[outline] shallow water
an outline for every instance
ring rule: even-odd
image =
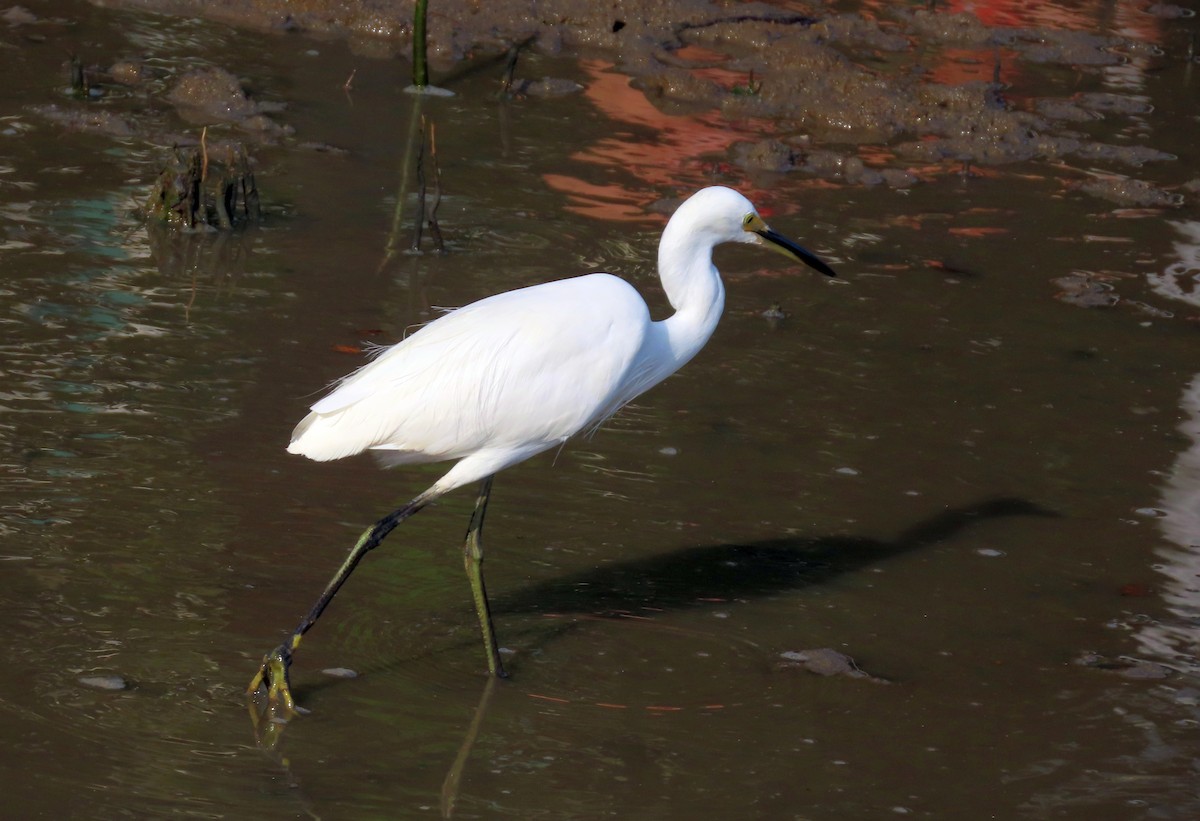
[[[1195,791],[1200,447],[1196,209],[1123,209],[1074,189],[1089,168],[1037,162],[934,174],[910,189],[834,185],[798,174],[745,176],[719,150],[762,124],[657,110],[602,58],[530,57],[522,69],[581,82],[582,95],[497,101],[496,66],[460,78],[454,98],[419,104],[434,121],[445,193],[439,216],[451,253],[384,258],[414,100],[402,94],[404,67],[337,42],[60,2],[33,40],[10,31],[0,142],[0,441],[4,449],[0,534],[4,668],[0,670],[0,787],[12,817],[410,817],[625,818],[1196,818]],[[284,453],[289,430],[322,386],[362,361],[345,348],[393,340],[436,308],[573,273],[602,268],[631,278],[661,316],[652,263],[662,219],[651,205],[714,181],[745,189],[778,228],[827,257],[844,276],[833,283],[745,248],[718,251],[728,290],[726,317],[705,352],[594,435],[502,475],[488,517],[488,580],[512,677],[488,690],[458,548],[473,498],[463,491],[410,521],[367,561],[296,655],[295,689],[312,714],[290,724],[273,751],[258,747],[241,695],[261,655],[295,623],[364,526],[434,481],[437,465],[383,474],[367,459],[317,465]],[[163,159],[146,141],[59,130],[28,106],[59,101],[65,40],[98,60],[137,52],[165,70],[211,61],[244,77],[262,99],[284,101],[297,138],[344,148],[344,155],[277,146],[255,147],[267,224],[229,237],[158,235],[130,215]],[[1089,125],[1097,139],[1136,139],[1181,158],[1144,172],[1162,185],[1200,177],[1194,156],[1196,65],[1168,60],[1096,73],[1033,67],[1006,77],[1013,95],[1113,90],[1153,107]],[[782,652],[834,647],[878,679],[819,676],[785,665]],[[1122,301],[1108,309],[1070,305],[1059,278],[1086,274],[1114,286]],[[1184,20],[1137,33],[1180,55],[1195,26]],[[183,130],[149,100],[144,117]],[[97,675],[125,687],[112,691],[80,683]],[[1065,4],[1086,25],[1117,25]],[[332,666],[357,670],[354,680],[322,676]]]

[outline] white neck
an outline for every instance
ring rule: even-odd
[[[724,288],[718,272],[712,261],[712,244],[697,240],[693,232],[680,228],[676,221],[669,222],[661,238],[659,250],[659,275],[668,299],[675,311],[673,315],[655,324],[657,332],[663,334],[670,353],[670,361],[661,364],[671,369],[664,376],[683,366],[705,345],[717,326],[724,306]]]

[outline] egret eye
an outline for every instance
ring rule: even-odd
[[[747,213],[743,219],[743,227],[749,227],[753,221],[754,215],[753,213]]]

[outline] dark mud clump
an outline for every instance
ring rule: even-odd
[[[1183,194],[1170,192],[1144,181],[1125,177],[1109,177],[1090,180],[1081,184],[1079,190],[1126,207],[1150,207],[1154,208],[1177,207],[1183,204],[1184,198]]]
[[[129,120],[110,110],[81,105],[44,104],[32,107],[32,111],[48,121],[69,131],[88,132],[115,138],[126,138],[134,135],[136,130]]]
[[[206,66],[175,75],[161,68],[151,68],[139,59],[121,59],[105,66],[85,65],[73,57],[67,65],[73,100],[31,106],[31,111],[53,124],[68,130],[86,132],[117,138],[137,138],[147,143],[163,146],[195,144],[196,135],[172,127],[172,111],[182,123],[236,131],[242,136],[258,143],[275,143],[292,135],[295,131],[289,125],[277,123],[271,116],[285,111],[284,104],[261,101],[249,95],[236,77],[220,67]]]
[[[220,67],[210,66],[191,71],[178,78],[166,97],[176,108],[182,118],[197,125],[207,125],[215,122],[235,124],[245,130],[278,137],[288,131],[274,122],[264,113],[263,106],[249,97],[235,76]]]
[[[775,138],[755,142],[739,141],[730,148],[733,162],[750,171],[781,173],[799,170],[820,178],[843,181],[848,184],[870,186],[885,184],[894,188],[905,188],[917,183],[917,178],[906,170],[892,167],[879,169],[868,166],[860,156],[829,150],[808,150],[800,146],[794,147]]]
[[[145,216],[149,220],[169,226],[188,230],[205,229],[219,229],[224,230],[259,222],[261,218],[260,199],[250,161],[243,149],[235,145],[222,146],[213,153],[218,157],[212,157],[204,144],[200,148],[176,151],[173,160],[160,174],[145,205]]]

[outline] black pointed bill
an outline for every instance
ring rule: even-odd
[[[804,264],[829,277],[837,277],[836,272],[827,264],[814,254],[786,237],[763,225],[761,228],[752,229],[757,235],[763,239],[767,247]]]

